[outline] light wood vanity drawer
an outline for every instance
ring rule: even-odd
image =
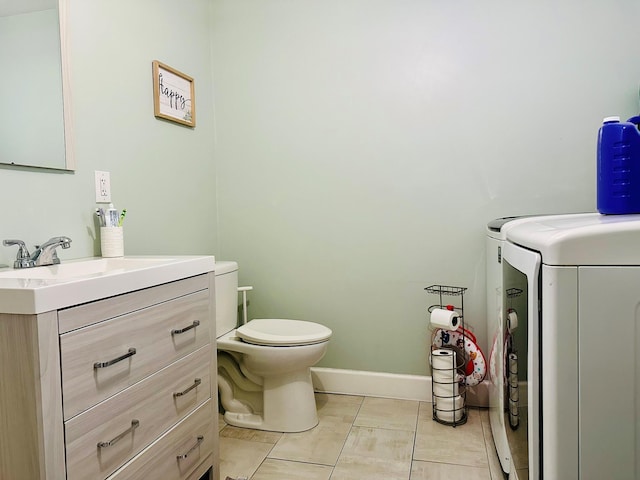
[[[58,311],[59,330],[61,334],[115,317],[171,300],[175,298],[202,290],[206,290],[209,286],[209,280],[208,275],[202,275],[173,282],[96,301],[63,309]]]
[[[213,414],[212,402],[208,401],[133,459],[112,475],[107,480],[149,480],[153,479],[172,480],[180,480],[198,478],[203,472],[196,472],[196,477],[191,477],[205,460],[209,463],[213,457],[214,435],[213,425],[211,418]]]
[[[64,414],[66,420],[107,398],[210,342],[209,292],[205,290],[178,298],[67,333],[60,336]]]
[[[91,478],[103,478],[112,473],[198,406],[210,398],[210,372],[211,346],[208,345],[103,402],[65,422],[65,430],[68,480],[85,480]],[[108,445],[97,446],[102,442]]]

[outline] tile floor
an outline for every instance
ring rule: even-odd
[[[432,421],[432,403],[371,397],[325,394],[316,394],[319,423],[314,429],[300,433],[282,433],[243,429],[227,425],[220,418],[220,479],[224,480],[228,476],[232,478],[245,477],[251,480],[467,480],[504,480],[492,441],[487,410],[470,408],[467,423],[456,427],[445,426]]]

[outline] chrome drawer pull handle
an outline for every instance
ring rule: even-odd
[[[195,378],[193,384],[183,391],[181,392],[177,392],[173,393],[174,398],[175,397],[179,397],[187,394],[187,393],[201,384],[201,379],[199,378]]]
[[[98,448],[104,448],[109,447],[113,445],[125,436],[136,429],[140,424],[139,420],[133,419],[131,422],[131,427],[117,436],[111,440],[107,442],[99,442],[97,445]]]
[[[196,444],[192,447],[185,453],[181,455],[178,455],[177,458],[178,460],[185,459],[203,442],[204,438],[203,436],[197,436],[197,440]]]
[[[106,362],[97,362],[93,364],[94,369],[103,368],[107,367],[119,362],[136,354],[136,349],[134,348],[129,348],[127,353],[117,358],[110,360]]]
[[[184,328],[180,329],[175,329],[171,330],[171,335],[181,334],[196,327],[200,325],[200,321],[196,320],[192,322],[192,324]]]

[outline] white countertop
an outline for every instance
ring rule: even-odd
[[[105,258],[97,257],[65,261],[58,265],[20,269],[0,268],[0,313],[11,314],[35,314],[59,309],[117,295],[214,271],[216,259],[212,256],[179,256],[128,256],[116,258]]]

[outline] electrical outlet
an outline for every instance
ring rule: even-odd
[[[110,173],[102,171],[95,171],[95,181],[96,203],[111,203],[110,178]]]

